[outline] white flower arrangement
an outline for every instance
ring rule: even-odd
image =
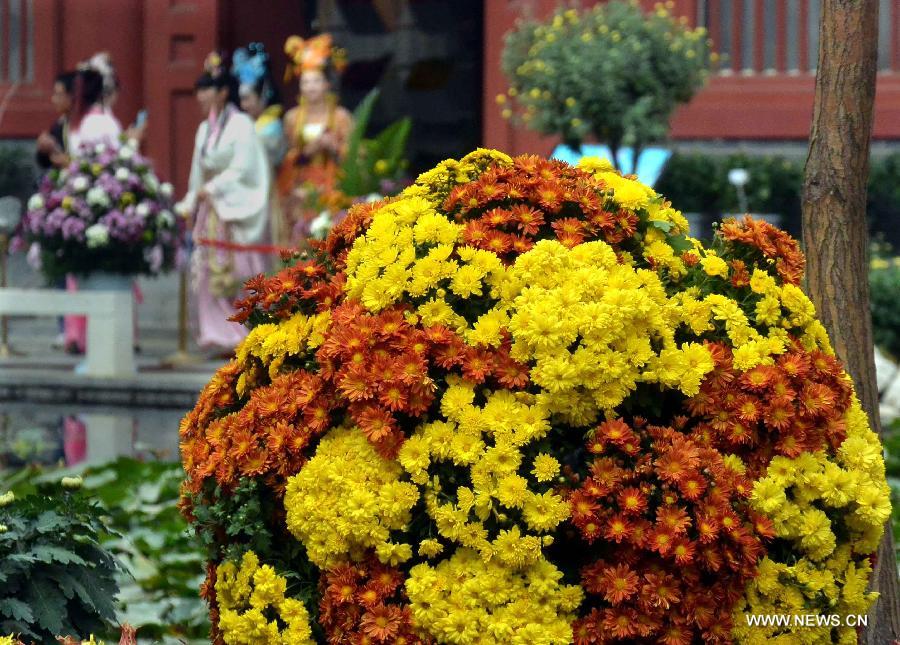
[[[29,198],[27,205],[28,211],[40,209],[44,207],[44,201],[41,195],[36,193]]]
[[[95,248],[108,245],[109,239],[109,230],[103,223],[96,223],[86,229],[85,233],[87,246],[90,248]]]
[[[109,196],[104,189],[98,186],[96,186],[88,190],[86,197],[87,203],[92,206],[106,207],[111,204]]]
[[[72,182],[72,188],[77,192],[83,192],[87,190],[89,186],[89,182],[87,178],[82,176],[77,176]]]

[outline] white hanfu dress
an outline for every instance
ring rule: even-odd
[[[177,209],[194,215],[192,271],[198,326],[198,343],[201,347],[231,350],[245,337],[247,330],[243,325],[227,321],[235,312],[232,301],[241,294],[245,280],[266,271],[266,255],[252,248],[266,243],[271,175],[265,150],[256,133],[254,122],[246,115],[229,104],[220,114],[213,114],[199,126],[196,136],[188,192]],[[198,192],[204,187],[210,199],[198,201]]]

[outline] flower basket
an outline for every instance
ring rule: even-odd
[[[159,182],[148,160],[127,143],[118,148],[101,145],[83,147],[68,167],[51,173],[43,180],[37,193],[29,200],[27,212],[21,224],[20,237],[29,247],[29,260],[52,282],[67,274],[86,276],[98,271],[126,276],[157,275],[174,268],[178,249],[183,237],[183,222],[173,215],[172,185]]]
[[[805,261],[795,241],[769,224],[748,218],[724,223],[708,246],[687,236],[687,220],[651,189],[612,171],[608,163],[587,158],[578,165],[480,150],[427,171],[397,197],[354,207],[320,247],[318,257],[252,281],[237,318],[252,328],[235,355],[207,386],[179,429],[185,472],[182,509],[208,549],[207,599],[216,643],[732,643],[854,641],[855,626],[747,625],[751,614],[865,614],[875,600],[867,585],[890,505],[880,445],[800,283]]]

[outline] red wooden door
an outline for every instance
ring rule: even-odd
[[[149,115],[146,151],[153,159],[158,172],[162,177],[174,183],[179,198],[186,189],[196,128],[203,118],[194,98],[194,83],[201,72],[205,56],[217,46],[221,13],[219,0],[144,0],[144,95]]]

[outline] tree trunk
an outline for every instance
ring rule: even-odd
[[[876,76],[878,23],[877,0],[823,0],[814,111],[803,193],[803,239],[808,262],[807,277],[809,292],[823,323],[829,331],[836,352],[853,378],[858,395],[874,429],[881,434],[873,352],[868,280],[866,195]],[[885,645],[900,637],[900,594],[890,520],[879,548],[871,587],[882,594],[869,615],[868,627],[860,640],[868,645]]]

